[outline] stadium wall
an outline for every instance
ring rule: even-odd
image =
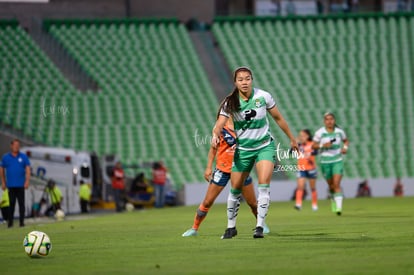
[[[296,182],[292,181],[273,181],[271,184],[271,190],[270,192],[272,201],[289,201],[296,187]],[[185,184],[184,189],[184,205],[199,205],[203,199],[208,186],[206,183],[194,183],[190,184]],[[395,179],[371,179],[367,181],[371,189],[372,197],[389,197],[393,196],[393,192],[395,181]],[[344,179],[341,184],[346,199],[347,198],[355,198],[358,186],[364,179]],[[404,196],[414,196],[414,178],[402,178],[401,181],[404,186]],[[328,194],[327,189],[327,185],[324,180],[318,178],[317,183],[318,199],[326,199]],[[229,183],[216,200],[216,203],[226,203],[230,185]],[[310,197],[308,187],[308,200]]]
[[[212,22],[214,17],[215,9],[214,1],[198,0],[150,0],[152,1],[144,0],[131,0],[131,15],[135,17],[146,17],[150,16],[155,17],[176,17],[181,21],[185,22],[192,18],[196,19],[203,22]]]
[[[23,26],[31,26],[32,20],[46,18],[56,19],[85,18],[114,18],[137,17],[173,17],[177,18],[181,21],[185,22],[192,18],[205,22],[212,22],[214,17],[215,9],[215,5],[214,1],[197,0],[131,0],[127,1],[123,0],[55,0],[48,3],[24,3],[0,2],[0,18],[17,18]]]

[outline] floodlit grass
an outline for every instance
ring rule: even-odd
[[[0,274],[7,274],[222,274],[408,274],[414,274],[414,198],[378,198],[374,199],[345,199],[343,216],[339,217],[330,212],[328,201],[320,201],[319,212],[312,212],[309,202],[305,202],[304,209],[300,212],[293,210],[293,203],[272,203],[267,222],[272,232],[263,239],[253,239],[252,234],[255,223],[247,205],[243,204],[238,217],[238,236],[229,240],[220,240],[226,226],[225,205],[217,205],[213,207],[200,229],[198,237],[182,238],[181,234],[191,226],[196,207],[182,207],[93,216],[89,219],[69,220],[61,222],[33,225],[29,225],[24,228],[7,229],[3,224],[0,230]],[[53,249],[49,256],[41,259],[32,259],[25,255],[22,243],[25,234],[33,230],[44,231],[51,237]]]

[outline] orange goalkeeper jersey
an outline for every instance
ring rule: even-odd
[[[216,168],[223,172],[228,173],[232,172],[231,171],[233,159],[236,146],[236,136],[233,130],[232,130],[225,126],[222,131],[220,137],[220,141],[216,157]]]
[[[301,156],[298,160],[298,166],[299,170],[303,171],[307,171],[316,169],[315,158],[316,152],[312,147],[313,141],[309,141],[303,144],[299,144],[299,148],[301,155]]]

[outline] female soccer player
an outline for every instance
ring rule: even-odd
[[[210,183],[203,201],[197,209],[192,228],[191,228],[182,234],[183,237],[196,236],[198,235],[198,230],[201,223],[205,218],[208,212],[215,200],[225,187],[229,180],[236,142],[233,123],[231,117],[224,126],[220,136],[220,143],[218,148],[210,147],[207,166],[204,173],[204,178]],[[257,218],[257,204],[254,189],[252,182],[252,178],[250,176],[245,180],[242,194],[254,214],[255,218]],[[215,158],[216,158],[216,169],[212,173],[212,166]],[[265,233],[269,233],[269,229],[265,225]],[[237,204],[236,212],[240,206]]]
[[[298,150],[296,141],[289,128],[287,123],[277,108],[274,100],[269,93],[260,89],[252,87],[253,75],[251,70],[246,67],[240,67],[235,70],[233,77],[235,87],[232,93],[226,97],[224,104],[213,131],[212,145],[217,146],[220,140],[219,137],[222,130],[228,119],[232,116],[237,139],[237,145],[234,157],[231,175],[231,189],[229,193],[227,205],[228,223],[227,228],[222,238],[226,239],[234,237],[237,233],[236,228],[236,212],[244,183],[251,171],[255,162],[258,178],[258,212],[256,228],[253,237],[256,238],[263,238],[263,228],[270,201],[270,182],[274,167],[275,145],[269,129],[269,123],[266,116],[268,111],[279,126],[289,138],[292,148]]]
[[[318,209],[317,202],[317,198],[316,183],[317,173],[315,161],[315,155],[317,154],[317,150],[313,149],[313,145],[311,132],[307,129],[302,129],[299,134],[299,146],[300,156],[298,160],[297,186],[296,193],[296,200],[295,209],[301,210],[302,206],[302,200],[304,189],[305,189],[306,179],[308,179],[310,184],[312,201],[312,210],[316,211]]]
[[[335,115],[329,112],[324,114],[324,122],[325,126],[316,131],[313,140],[313,149],[319,149],[321,169],[323,175],[327,182],[331,195],[331,205],[332,211],[337,213],[337,215],[341,215],[342,211],[343,194],[341,192],[340,184],[343,173],[343,159],[342,155],[347,153],[349,142],[344,131],[336,125]]]

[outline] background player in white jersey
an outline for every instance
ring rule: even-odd
[[[219,137],[222,130],[228,119],[232,116],[237,139],[237,146],[234,157],[231,175],[231,189],[228,198],[227,207],[228,223],[227,228],[222,238],[226,239],[234,237],[237,233],[235,215],[244,183],[255,163],[258,177],[258,212],[256,228],[253,237],[256,238],[264,238],[263,229],[270,201],[270,189],[269,187],[274,167],[275,144],[269,130],[269,123],[267,119],[268,112],[288,137],[293,148],[298,151],[296,140],[289,128],[287,123],[277,108],[274,100],[268,92],[252,87],[252,82],[253,78],[252,71],[246,67],[241,67],[235,70],[233,77],[235,88],[231,94],[227,96],[219,117],[213,130],[212,146],[217,146],[220,140]]]
[[[329,112],[324,115],[324,122],[325,126],[316,131],[313,140],[313,149],[319,149],[320,159],[321,171],[328,184],[331,195],[331,205],[332,211],[337,213],[337,215],[341,215],[342,211],[342,206],[343,196],[340,185],[343,173],[343,157],[342,155],[347,153],[349,141],[344,131],[336,125],[335,115]]]

